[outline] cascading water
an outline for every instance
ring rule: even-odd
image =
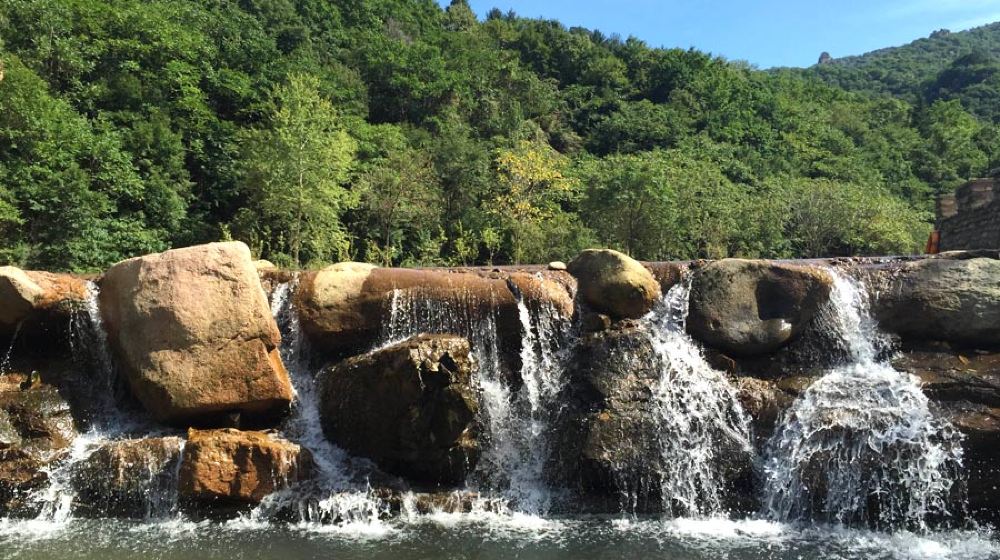
[[[372,494],[365,484],[358,481],[348,454],[326,439],[322,431],[315,374],[310,367],[306,341],[300,330],[298,314],[293,304],[293,295],[298,281],[294,280],[276,286],[271,298],[271,310],[282,333],[281,355],[290,377],[296,396],[292,412],[282,428],[284,435],[310,450],[318,471],[317,476],[306,485],[279,491],[266,498],[250,515],[251,521],[266,521],[278,514],[292,511],[302,523],[335,522],[346,525],[355,524],[377,524],[386,513],[388,506]]]
[[[485,305],[465,293],[447,300],[421,296],[419,290],[394,290],[390,298],[390,317],[382,338],[382,346],[421,333],[448,333],[463,336],[469,340],[478,365],[476,379],[482,399],[485,448],[476,473],[482,491],[504,498],[500,502],[493,496],[484,500],[481,505],[495,511],[505,510],[504,503],[522,513],[541,514],[550,508],[552,496],[543,478],[549,447],[547,439],[550,424],[556,413],[556,397],[563,385],[563,363],[560,353],[569,325],[550,304],[529,305],[514,288],[521,331],[519,387],[513,387],[504,374],[500,355],[495,300]]]
[[[657,442],[661,453],[658,476],[663,513],[668,516],[713,516],[724,514],[725,475],[726,465],[749,461],[753,453],[750,437],[749,420],[738,401],[736,392],[723,373],[712,368],[706,361],[700,348],[685,331],[691,281],[689,275],[670,289],[644,321],[644,328],[660,363],[661,375],[654,394],[658,425]]]
[[[843,524],[864,524],[884,528],[906,527],[926,530],[930,519],[948,516],[948,499],[955,488],[955,475],[962,462],[961,436],[945,421],[935,417],[915,377],[894,370],[888,362],[878,359],[888,344],[870,315],[866,290],[857,280],[831,269],[834,281],[830,301],[817,318],[822,332],[840,347],[846,361],[812,384],[788,410],[783,421],[767,445],[764,467],[766,478],[764,515],[780,521],[822,521]]]
[[[144,417],[123,413],[117,405],[116,395],[120,393],[99,307],[99,289],[95,283],[87,282],[87,300],[71,316],[69,343],[78,372],[75,379],[67,381],[74,384],[74,393],[87,396],[83,430],[73,441],[65,457],[51,465],[47,470],[48,484],[34,493],[30,499],[38,505],[39,513],[35,520],[58,526],[72,519],[74,501],[78,494],[77,483],[83,463],[101,446],[120,439],[127,439],[131,433],[155,434],[158,430],[149,425]],[[151,466],[141,479],[132,482],[138,486],[144,503],[142,507],[147,519],[161,519],[177,515],[177,483],[180,458],[166,470],[153,470]]]

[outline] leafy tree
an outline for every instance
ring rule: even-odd
[[[343,128],[339,114],[330,102],[320,96],[318,79],[309,75],[292,74],[286,84],[277,86],[272,94],[274,105],[269,127],[254,129],[247,134],[243,190],[253,202],[240,218],[238,231],[265,235],[269,255],[287,255],[293,265],[298,266],[305,260],[326,260],[347,255],[348,239],[341,218],[344,211],[357,204],[357,195],[345,186],[354,162],[356,143]]]
[[[572,199],[576,190],[576,180],[563,174],[567,164],[564,158],[547,145],[539,142],[521,141],[514,148],[498,150],[494,163],[498,190],[490,202],[490,212],[509,234],[511,241],[511,255],[515,263],[521,262],[524,255],[524,238],[527,228],[553,217],[561,212],[560,203]]]

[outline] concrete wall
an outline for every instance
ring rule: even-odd
[[[940,233],[939,251],[1000,248],[1000,179],[975,179],[958,188],[955,193],[939,197],[937,207],[937,229]]]

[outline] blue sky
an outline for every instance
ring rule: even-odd
[[[607,34],[638,37],[652,46],[693,47],[732,59],[746,60],[763,68],[774,66],[807,66],[815,63],[821,52],[828,51],[835,57],[859,54],[883,47],[904,44],[942,28],[958,31],[1000,20],[1000,0],[755,0],[469,0],[470,5],[482,17],[493,7],[514,11],[520,16],[557,19],[567,25],[600,29]],[[450,0],[438,0],[447,7]]]

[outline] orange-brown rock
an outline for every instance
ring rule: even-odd
[[[265,496],[308,478],[314,469],[310,452],[300,446],[264,432],[242,431],[232,429],[204,430],[189,429],[180,469],[179,491],[180,499],[190,506],[198,507],[251,505],[259,503]]]
[[[239,413],[245,417],[266,417],[287,409],[293,395],[288,375],[279,357],[280,333],[271,313],[248,248],[238,241],[190,247],[131,259],[114,265],[101,279],[101,307],[110,341],[135,395],[156,418],[173,423],[210,422],[224,414]]]
[[[566,318],[572,316],[575,282],[566,272],[541,270],[535,272],[475,269],[411,269],[381,268],[361,263],[339,263],[316,272],[302,274],[296,298],[302,326],[316,350],[328,355],[343,357],[360,353],[372,347],[389,323],[392,313],[393,300],[423,301],[445,313],[459,315],[466,321],[480,320],[491,316],[496,320],[502,346],[516,354],[520,341],[520,329],[515,291],[519,291],[528,303],[550,305]]]

